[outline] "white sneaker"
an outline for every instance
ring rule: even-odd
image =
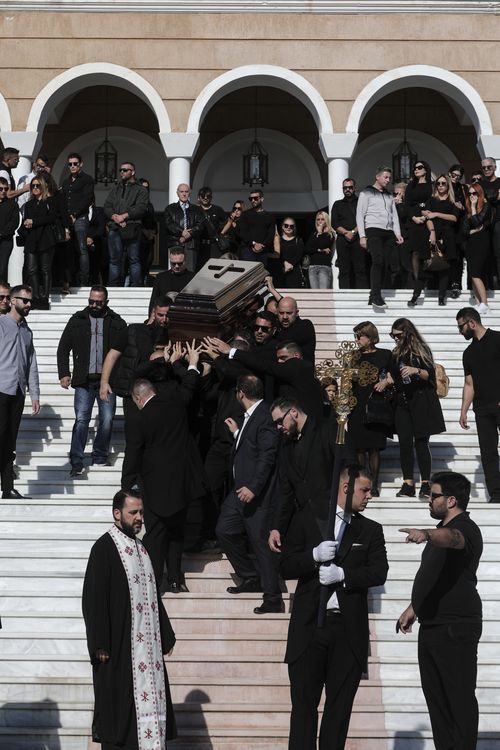
[[[491,311],[487,304],[483,303],[481,303],[477,305],[476,304],[475,309],[481,314],[487,314]]]

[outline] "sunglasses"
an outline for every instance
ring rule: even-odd
[[[0,300],[5,300],[10,301],[11,298],[10,294],[0,294]]]
[[[232,209],[232,211],[242,211],[242,207],[240,206],[233,206]]]
[[[282,416],[274,420],[274,425],[278,427],[283,426],[283,424],[284,420],[289,413],[291,409],[288,409]]]
[[[391,331],[390,336],[393,340],[396,340],[402,337],[403,335],[403,333],[392,332]]]
[[[414,170],[417,169],[423,169],[425,168],[424,165],[420,164],[416,164],[418,165],[415,165]]]
[[[359,340],[362,337],[367,335],[363,333],[355,333],[354,336],[355,339]]]
[[[446,181],[437,181],[436,184],[438,186],[447,186],[447,185]]]
[[[69,161],[68,164],[68,166],[80,166],[80,162],[76,161]]]
[[[132,169],[130,168],[120,168],[119,171],[120,173],[124,173],[132,171]]]
[[[462,176],[461,175],[460,173],[452,172],[454,173],[450,173],[450,177],[458,179]]]
[[[482,165],[481,168],[483,170],[492,170],[496,168],[492,165]]]
[[[261,196],[249,196],[249,200],[252,202],[260,200]]]
[[[41,189],[41,187],[40,183],[32,183],[31,185],[31,189]]]
[[[285,223],[282,225],[284,229],[285,228],[294,229],[296,225],[292,224]]]
[[[442,493],[437,493],[431,492],[430,496],[430,500],[431,502],[440,497],[450,497]]]
[[[91,306],[102,307],[106,305],[106,301],[101,300],[89,299],[88,300],[88,305]]]
[[[1,188],[0,186],[0,192],[7,192],[9,191],[9,187],[2,186]]]
[[[171,267],[180,267],[184,265],[184,261],[180,261],[182,262],[171,262]]]
[[[461,331],[464,327],[470,323],[468,320],[460,324],[457,324],[458,330]]]
[[[12,298],[15,299],[21,300],[24,305],[32,304],[32,299],[19,296],[16,296]]]
[[[270,326],[265,326],[257,324],[256,323],[253,327],[253,330],[256,332],[261,331],[265,332],[269,332],[270,331],[272,327]]]
[[[476,191],[469,191],[468,194],[470,196],[476,196],[478,195]]]

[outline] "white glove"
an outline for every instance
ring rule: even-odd
[[[336,552],[338,544],[336,541],[328,540],[321,543],[313,549],[313,557],[316,563],[321,563],[328,562],[334,559]]]
[[[344,570],[340,567],[332,563],[328,566],[324,566],[324,565],[319,568],[319,580],[322,585],[328,585],[338,583],[344,581]]]

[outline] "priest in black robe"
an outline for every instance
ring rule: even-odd
[[[93,669],[95,705],[92,733],[94,741],[102,745],[103,750],[164,750],[167,740],[176,736],[176,729],[167,675],[162,654],[171,654],[175,641],[175,636],[157,589],[151,562],[142,542],[136,538],[143,524],[143,504],[139,494],[133,491],[119,491],[113,499],[114,525],[92,546],[84,581],[82,604],[86,628],[88,649]]]

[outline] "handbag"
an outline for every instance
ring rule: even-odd
[[[386,389],[380,393],[374,390],[370,393],[366,406],[364,423],[368,425],[372,424],[377,425],[382,425],[388,427],[392,427],[394,423],[394,406],[392,389]]]
[[[219,234],[215,237],[215,241],[221,254],[231,251],[231,240],[225,235]]]
[[[440,272],[448,269],[450,264],[446,259],[440,246],[436,243],[430,243],[431,257],[423,262],[424,270],[428,272]]]

